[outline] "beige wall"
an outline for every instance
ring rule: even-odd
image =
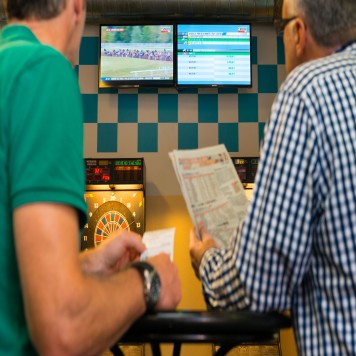
[[[259,156],[260,142],[264,126],[269,117],[271,106],[278,88],[285,78],[285,66],[279,55],[282,51],[281,38],[276,36],[273,25],[253,24],[252,29],[253,43],[252,50],[252,78],[253,84],[251,88],[219,88],[199,88],[190,93],[172,88],[152,88],[148,90],[133,88],[121,88],[108,93],[98,89],[98,80],[97,45],[99,30],[98,26],[86,25],[78,69],[78,77],[84,104],[84,157],[91,158],[144,157],[146,169],[146,196],[177,196],[181,194],[168,153],[179,148],[179,138],[184,139],[183,134],[179,135],[179,128],[185,124],[193,125],[197,132],[197,148],[224,143],[224,139],[219,138],[224,125],[231,124],[239,129],[235,139],[238,146],[236,152],[228,148],[230,156]],[[158,145],[150,150],[139,148],[139,128],[148,124],[154,126],[158,137],[151,137],[150,141]],[[204,122],[206,99],[208,95],[218,107],[212,110],[214,116],[211,122]],[[126,98],[128,94],[135,103],[130,102],[130,110],[126,111],[120,98]],[[177,100],[177,106],[164,104],[167,97]],[[172,118],[172,122],[165,122],[159,118],[162,113]],[[103,142],[111,142],[110,148],[102,147]],[[112,134],[108,140],[106,128],[109,127]],[[276,83],[270,88],[265,88],[266,83]],[[132,114],[133,118],[127,119],[128,112]],[[242,105],[247,102],[248,106]]]

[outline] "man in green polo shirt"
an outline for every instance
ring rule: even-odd
[[[79,232],[86,220],[86,206],[84,201],[83,132],[81,99],[76,77],[72,67],[75,62],[85,21],[85,0],[7,0],[5,4],[9,22],[0,33],[0,215],[2,219],[0,226],[0,355],[32,355],[37,353],[51,355],[96,354],[114,344],[136,319],[146,311],[147,305],[158,310],[175,308],[180,299],[180,287],[176,268],[164,254],[148,259],[149,264],[159,276],[160,292],[147,301],[147,291],[143,283],[140,268],[129,268],[133,259],[146,249],[138,235],[126,231],[111,238],[102,247],[80,255],[78,249]]]

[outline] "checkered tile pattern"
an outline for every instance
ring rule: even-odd
[[[175,180],[168,157],[168,152],[173,149],[189,149],[224,143],[232,156],[258,156],[260,143],[263,138],[264,126],[269,116],[271,105],[278,89],[285,77],[284,53],[282,38],[276,36],[272,26],[252,24],[252,74],[253,86],[247,89],[225,88],[212,89],[208,88],[177,90],[173,88],[111,89],[98,89],[98,66],[99,30],[98,26],[86,26],[80,50],[79,64],[76,68],[82,93],[85,117],[85,157],[142,157],[153,166],[167,172],[171,179]],[[157,173],[150,176],[150,166],[147,166],[147,178],[153,178],[147,192],[154,195],[162,189],[164,194],[173,195],[180,193],[176,186],[167,183],[166,176]]]

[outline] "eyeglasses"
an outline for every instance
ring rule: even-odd
[[[282,19],[284,18],[282,18],[274,21],[274,25],[277,35],[279,35],[282,33],[289,22],[297,18],[299,16],[295,16],[291,17]]]

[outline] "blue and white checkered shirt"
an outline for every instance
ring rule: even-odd
[[[288,310],[292,311],[299,353],[303,355],[356,355],[356,42],[329,56],[300,66],[289,75],[278,94],[274,103],[256,178],[254,192],[248,214],[229,250],[209,249],[204,256],[200,267],[200,271],[205,299],[212,308],[235,309],[247,308],[255,311]]]

